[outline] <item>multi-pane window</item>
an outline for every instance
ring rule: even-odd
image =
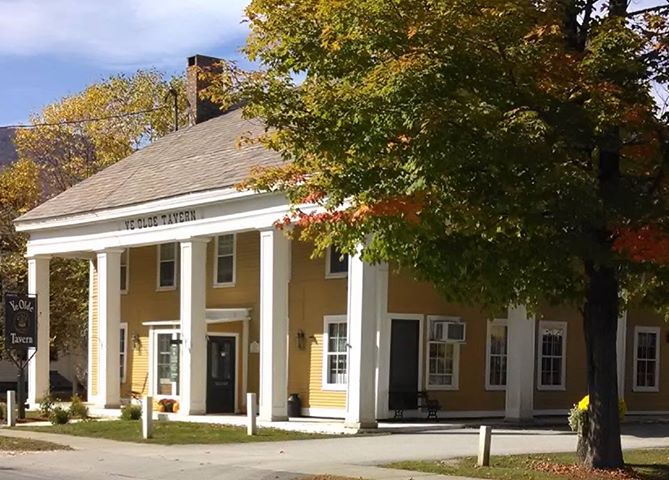
[[[486,388],[489,390],[504,390],[507,380],[507,362],[508,340],[508,330],[506,320],[493,320],[488,323],[487,353],[486,368]]]
[[[326,277],[331,278],[338,278],[347,276],[348,272],[349,256],[343,253],[335,246],[332,246],[327,249],[326,264]]]
[[[129,274],[128,266],[129,250],[125,249],[121,255],[120,264],[120,289],[122,293],[128,293],[128,272]]]
[[[428,364],[428,387],[435,389],[458,389],[459,344],[451,342],[445,341],[445,331],[446,325],[444,319],[440,318],[429,319]]]
[[[230,234],[228,235],[222,235],[217,237],[216,249],[215,272],[215,285],[230,285],[234,283],[235,279],[235,234]]]
[[[565,322],[540,322],[539,337],[538,388],[548,390],[565,388],[566,337],[567,327]]]
[[[120,329],[120,377],[121,383],[126,383],[126,375],[127,353],[127,324],[122,322]]]
[[[156,368],[155,372],[154,389],[156,395],[179,395],[179,364],[180,360],[179,345],[179,334],[175,332],[157,332],[154,337],[155,353],[155,362]]]
[[[160,244],[159,246],[158,285],[159,289],[171,289],[176,287],[177,257],[177,243]]]
[[[659,367],[659,339],[660,329],[657,327],[635,327],[635,352],[634,391],[658,391]]]
[[[347,381],[347,366],[348,362],[347,341],[347,325],[346,316],[331,316],[325,318],[324,347],[324,377],[323,386],[327,389],[342,389],[346,387]]]

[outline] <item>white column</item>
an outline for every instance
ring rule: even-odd
[[[376,407],[376,361],[377,355],[376,348],[377,326],[377,296],[379,273],[379,266],[365,263],[358,254],[349,257],[348,292],[348,379],[345,426],[354,429],[376,428],[377,424],[375,413]]]
[[[117,408],[120,404],[120,369],[119,365],[120,353],[120,324],[121,308],[120,285],[120,261],[123,250],[106,250],[97,253],[98,285],[98,334],[99,340],[98,363],[98,388],[97,403],[100,408]]]
[[[260,280],[260,388],[259,407],[260,421],[277,421],[287,419],[287,370],[288,358],[287,354],[288,344],[288,286],[290,278],[291,244],[283,232],[273,229],[260,232],[260,259],[261,263]]]
[[[243,393],[241,410],[246,411],[248,407],[247,403],[248,395],[248,361],[249,339],[249,320],[243,321],[241,354],[242,356],[242,391]]]
[[[617,338],[617,363],[618,385],[618,395],[620,399],[625,399],[625,387],[626,363],[627,315],[627,311],[621,311],[618,319]]]
[[[201,414],[206,413],[206,379],[207,371],[206,328],[205,314],[206,304],[206,246],[209,239],[190,239],[180,243],[180,312],[181,334],[180,383],[180,413],[184,415]]]
[[[31,407],[36,406],[41,398],[49,392],[50,347],[49,318],[50,308],[49,301],[50,293],[49,270],[50,257],[30,257],[28,261],[28,294],[37,295],[37,350],[29,363],[28,374],[28,402]],[[34,349],[29,349],[29,356],[33,355]]]
[[[89,260],[89,268],[88,315],[88,339],[87,362],[87,369],[88,373],[87,378],[87,382],[88,402],[93,403],[97,403],[97,401],[93,395],[94,388],[92,370],[94,368],[93,359],[93,342],[97,342],[99,340],[94,336],[93,327],[93,323],[95,314],[94,309],[94,286],[97,273],[96,263],[94,259]]]
[[[378,272],[376,298],[377,302],[377,326],[376,339],[377,357],[376,380],[376,419],[389,418],[389,410],[388,406],[389,396],[390,345],[391,335],[391,320],[388,316],[388,286],[389,268],[387,262],[377,266]]]
[[[507,370],[506,403],[506,419],[516,421],[526,420],[533,418],[534,402],[536,326],[535,318],[528,317],[526,306],[509,307],[508,314],[508,339]]]

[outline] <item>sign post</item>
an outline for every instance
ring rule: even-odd
[[[37,300],[35,295],[27,295],[7,293],[5,297],[5,323],[4,327],[5,337],[5,347],[18,369],[17,393],[18,419],[25,419],[25,404],[26,400],[25,383],[25,369],[37,350]],[[34,349],[32,355],[28,356],[28,349]]]

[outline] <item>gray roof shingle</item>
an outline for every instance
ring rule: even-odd
[[[191,193],[230,187],[247,178],[252,167],[276,165],[283,163],[279,155],[257,144],[238,146],[239,137],[249,134],[258,134],[265,129],[261,122],[242,119],[241,109],[236,109],[208,121],[178,131],[162,138],[56,196],[18,218],[17,222],[47,219],[136,204]]]

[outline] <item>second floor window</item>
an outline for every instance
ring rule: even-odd
[[[346,277],[348,273],[349,255],[342,253],[336,246],[332,246],[327,249],[326,258],[326,278],[339,278]]]
[[[177,257],[177,243],[170,243],[168,244],[162,244],[158,246],[159,251],[158,280],[158,289],[172,289],[176,287]]]
[[[128,274],[129,272],[128,267],[129,249],[125,249],[121,255],[120,264],[120,287],[121,293],[128,293]]]
[[[224,285],[233,285],[235,281],[235,244],[236,237],[233,233],[228,235],[222,235],[217,237],[216,248],[215,269],[214,273],[215,277],[215,285],[219,286]]]

